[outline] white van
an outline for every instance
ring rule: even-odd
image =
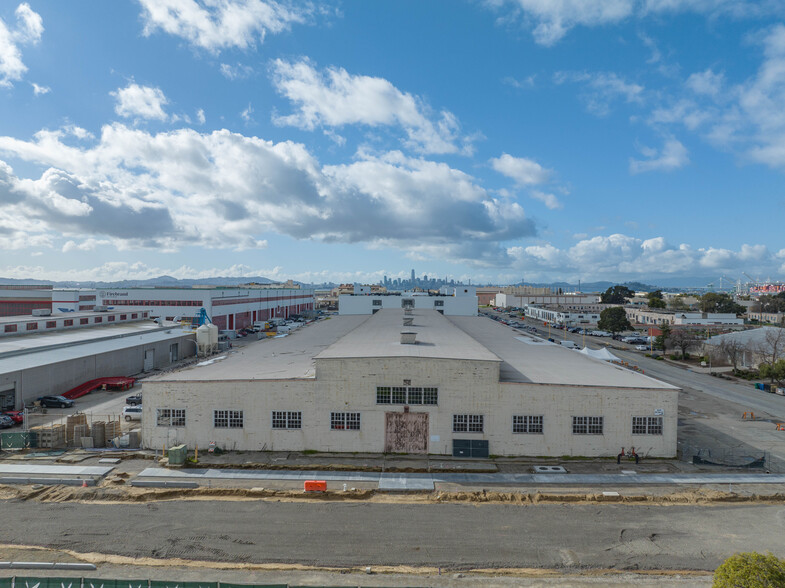
[[[563,340],[559,342],[561,346],[571,349],[579,349],[578,345],[574,342],[570,340]]]

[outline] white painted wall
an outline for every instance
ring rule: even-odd
[[[415,309],[438,310],[443,310],[445,315],[452,316],[477,316],[477,295],[447,296],[435,296],[421,295],[417,296],[379,295],[362,296],[342,295],[339,298],[339,315],[360,315],[371,314],[374,310],[389,309],[401,309],[404,300],[412,300]]]
[[[429,413],[430,454],[452,454],[452,439],[488,439],[491,455],[537,455],[614,456],[633,445],[642,456],[675,457],[678,399],[678,390],[616,388],[515,383],[500,383],[498,362],[405,358],[316,360],[316,379],[261,381],[148,381],[144,383],[143,446],[153,448],[183,443],[205,449],[212,440],[220,447],[231,450],[313,450],[347,452],[383,452],[385,412],[403,412],[403,405],[376,405],[376,387],[403,385],[405,379],[415,386],[439,388],[439,406],[410,406],[410,411]],[[632,416],[652,416],[660,408],[664,414],[664,435],[632,435]],[[295,431],[272,430],[271,413],[275,410],[302,411],[303,428]],[[484,414],[484,433],[452,433],[452,414]],[[604,435],[572,435],[572,416],[604,416]],[[361,431],[330,431],[330,411],[361,412]],[[544,434],[512,434],[512,415],[543,415]],[[186,408],[187,425],[183,428],[157,427],[155,410],[159,408]],[[244,429],[214,429],[213,410],[243,410]]]

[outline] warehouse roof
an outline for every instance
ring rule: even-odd
[[[101,331],[110,331],[116,329],[114,337],[95,338],[95,333],[92,339],[52,345],[0,354],[0,374],[13,372],[50,365],[75,359],[90,357],[104,353],[126,349],[167,340],[175,340],[182,337],[194,335],[178,328],[172,329],[158,328],[156,324],[150,329],[138,329],[136,333],[117,333],[124,327],[129,327],[133,325],[118,325],[111,327],[104,327]],[[64,338],[67,334],[62,332],[43,335],[45,337],[51,337],[59,335]],[[93,329],[80,329],[67,333],[68,336],[84,331]],[[18,338],[27,341],[34,336],[26,336]],[[7,341],[3,340],[0,345],[6,346]]]
[[[611,363],[594,359],[561,346],[536,337],[525,335],[509,327],[485,317],[466,317],[452,316],[449,320],[501,358],[500,378],[501,382],[511,382],[636,388],[678,389],[666,383]]]
[[[405,315],[403,309],[383,309],[374,314],[359,328],[355,329],[320,353],[316,359],[376,358],[379,357],[411,357],[437,359],[457,359],[481,361],[502,361],[497,356],[471,336],[459,328],[443,315],[434,310],[413,310],[410,315]],[[416,333],[416,344],[401,344],[401,331]],[[404,321],[407,316],[413,318],[412,325],[404,326]]]
[[[323,320],[303,326],[284,337],[274,337],[251,343],[241,348],[202,361],[195,365],[178,371],[151,377],[146,381],[195,381],[303,379],[315,378],[314,357],[337,340],[369,319],[367,315],[353,315],[351,316],[334,316],[328,320]]]

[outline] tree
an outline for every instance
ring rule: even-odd
[[[600,315],[600,319],[598,323],[598,328],[615,334],[623,331],[632,330],[632,326],[627,318],[625,309],[620,306],[605,308]]]
[[[785,359],[781,359],[771,364],[767,363],[760,364],[759,369],[760,376],[763,378],[769,378],[772,382],[776,382],[781,385],[785,380]]]
[[[726,559],[715,571],[714,575],[713,588],[768,588],[778,586],[785,586],[785,560],[780,559],[770,553],[765,555],[753,552],[747,553],[738,553]]]
[[[670,334],[669,339],[670,346],[679,349],[681,352],[682,357],[687,357],[687,351],[697,340],[694,333],[690,329],[682,328],[677,329],[673,329]]]
[[[763,359],[760,363],[765,363],[772,364],[776,363],[779,358],[785,355],[785,328],[773,327],[763,327],[765,330],[763,341],[758,342],[754,347],[753,352]]]
[[[634,297],[634,292],[627,287],[622,285],[616,285],[609,288],[601,296],[601,302],[605,304],[625,304],[627,299]]]
[[[656,337],[655,343],[655,347],[662,350],[663,352],[667,352],[667,347],[671,333],[671,328],[669,324],[665,323],[660,326],[661,334]]]
[[[718,347],[721,353],[725,355],[732,366],[734,371],[737,371],[739,362],[743,357],[743,355],[747,349],[747,345],[738,340],[731,337],[727,337],[722,339]]]
[[[725,293],[717,293],[709,292],[700,297],[699,302],[700,311],[708,313],[732,313],[737,315],[742,314],[747,311],[744,307],[736,303],[730,295]]]
[[[665,308],[666,304],[663,298],[661,289],[648,293],[648,304],[649,308]]]
[[[684,300],[685,297],[683,295],[679,295],[669,301],[668,305],[671,310],[678,311],[686,311],[690,309],[689,305],[686,304]]]

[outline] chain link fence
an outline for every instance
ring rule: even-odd
[[[139,420],[128,420],[120,414],[107,414],[77,413],[69,415],[54,415],[42,411],[27,413],[22,427],[0,433],[0,449],[5,450],[36,449],[103,448],[119,447],[138,448],[141,436]]]
[[[777,471],[781,471],[781,463],[773,463],[769,452],[756,450],[751,448],[711,447],[687,444],[681,444],[679,450],[679,458],[683,461],[701,466],[731,468],[742,470],[765,470],[774,471],[773,466],[777,467]]]

